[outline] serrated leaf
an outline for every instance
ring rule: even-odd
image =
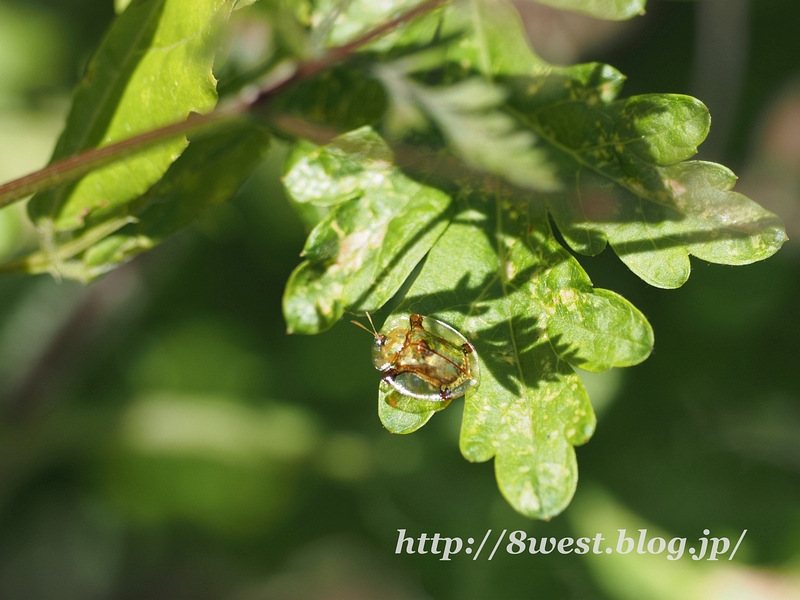
[[[389,319],[405,318],[412,313],[431,315],[457,328],[474,344],[481,364],[481,380],[478,388],[467,393],[461,435],[461,451],[469,461],[486,461],[496,456],[495,468],[501,492],[517,510],[528,516],[547,519],[564,509],[573,494],[578,476],[573,447],[589,440],[595,428],[594,414],[583,386],[570,365],[596,370],[638,363],[648,355],[652,346],[652,330],[642,314],[622,298],[605,290],[595,290],[579,265],[554,239],[542,204],[471,198],[472,208],[464,208],[436,244],[405,299]],[[416,413],[398,427],[420,427],[431,415]]]
[[[571,248],[590,256],[599,253],[608,241],[627,266],[651,285],[664,288],[677,288],[687,280],[690,271],[689,254],[720,264],[745,264],[769,257],[779,249],[786,238],[780,219],[740,194],[731,191],[736,177],[723,166],[704,162],[679,162],[694,154],[710,127],[707,109],[695,99],[684,96],[661,94],[634,97],[604,105],[569,99],[550,106],[527,107],[519,95],[513,101],[531,127],[550,145],[550,159],[558,166],[560,178],[567,183],[563,191],[548,195],[548,206]]]
[[[689,252],[713,261],[741,264],[770,256],[785,239],[780,221],[751,201],[730,191],[735,177],[725,167],[688,161],[708,132],[708,114],[701,102],[683,95],[647,95],[616,102],[624,76],[600,63],[563,68],[546,64],[529,49],[519,17],[509,1],[473,0],[445,10],[435,37],[452,36],[469,23],[473,34],[447,46],[444,65],[430,59],[445,46],[417,39],[407,48],[392,49],[395,62],[372,67],[386,86],[396,121],[411,129],[432,121],[441,135],[407,137],[439,148],[443,139],[471,168],[502,175],[517,186],[509,186],[492,177],[460,181],[459,213],[434,244],[407,295],[385,324],[383,333],[406,322],[412,312],[432,316],[454,326],[476,346],[482,382],[465,396],[460,449],[469,461],[494,459],[499,487],[512,506],[527,516],[548,519],[567,507],[578,481],[574,448],[592,436],[596,419],[575,367],[597,372],[642,362],[653,349],[653,331],[642,314],[615,292],[595,288],[576,260],[555,241],[547,215],[551,212],[572,248],[588,253],[600,252],[607,240],[635,272],[654,285],[674,288],[688,277]],[[325,203],[317,190],[329,186],[333,210],[310,235],[304,251],[309,260],[296,271],[287,289],[287,315],[314,333],[334,323],[353,302],[345,287],[352,284],[361,290],[370,284],[370,271],[359,268],[371,258],[348,253],[352,234],[369,239],[370,225],[357,219],[366,212],[357,190],[370,187],[364,175],[383,171],[370,165],[340,188],[328,179],[336,170],[349,177],[346,167],[327,169],[320,153],[302,164],[308,171],[293,184],[306,202]],[[394,433],[418,431],[445,404],[407,398],[382,382],[378,396],[378,412],[383,425]],[[561,187],[557,192],[526,192],[518,155],[507,148],[529,152],[531,137],[515,137],[520,124],[538,137],[536,165],[552,164]],[[345,78],[330,77],[332,92],[309,108],[296,106],[308,118],[341,122],[350,118]],[[624,18],[641,9],[643,2],[547,2],[611,18]],[[370,96],[370,122],[378,122],[386,99]],[[499,114],[512,120],[493,120]]]
[[[372,129],[363,128],[341,136],[327,149],[313,155],[317,158],[335,156],[344,148],[350,149],[350,160],[324,161],[325,168],[318,168],[320,163],[297,161],[284,179],[292,185],[291,191],[305,198],[316,198],[325,205],[324,193],[310,192],[293,170],[313,171],[315,179],[314,190],[331,190],[340,197],[358,196],[339,202],[312,230],[302,253],[308,259],[297,268],[290,278],[284,296],[284,314],[290,332],[311,334],[325,330],[338,321],[346,308],[356,311],[375,311],[393,296],[446,227],[450,197],[439,190],[421,184],[409,178],[392,165],[390,149]]]
[[[87,149],[103,146],[187,117],[190,112],[208,112],[216,103],[215,81],[211,72],[216,26],[229,12],[231,2],[226,0],[140,0],[131,3],[118,17],[87,68],[87,73],[76,89],[72,108],[52,159],[54,161]],[[90,173],[77,183],[35,196],[29,204],[31,218],[46,229],[73,230],[81,227],[87,215],[96,211],[109,211],[142,194],[161,177],[186,146],[185,138],[160,145]]]
[[[548,206],[571,248],[589,255],[600,253],[608,240],[617,254],[638,276],[656,287],[674,288],[684,284],[690,273],[689,254],[721,264],[742,264],[762,260],[778,250],[786,238],[781,220],[745,197],[730,191],[736,178],[727,168],[711,163],[679,162],[693,156],[709,130],[709,115],[704,105],[692,97],[666,94],[652,94],[616,101],[624,78],[608,65],[589,64],[566,68],[552,67],[537,58],[524,42],[524,28],[510,3],[486,0],[472,6],[473,29],[480,34],[450,50],[451,60],[465,61],[511,89],[510,104],[518,118],[540,137],[540,147],[555,167],[563,188],[548,197]]]
[[[53,249],[35,254],[27,259],[27,271],[32,272],[57,271],[61,276],[86,281],[94,279],[136,255],[157,245],[165,238],[199,218],[208,208],[226,201],[234,194],[264,156],[269,146],[270,137],[266,129],[245,119],[244,121],[196,136],[185,151],[169,168],[162,179],[141,197],[120,208],[114,216],[100,219],[96,222],[90,217],[85,227],[75,232],[73,239]]]
[[[646,0],[533,0],[533,1],[560,9],[583,13],[598,18],[610,20],[625,20],[635,16],[644,14]]]

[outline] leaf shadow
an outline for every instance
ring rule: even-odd
[[[514,395],[521,395],[523,387],[535,389],[541,382],[557,380],[561,370],[547,367],[555,359],[575,363],[579,362],[577,349],[566,346],[558,337],[546,339],[539,317],[524,310],[524,306],[515,306],[506,317],[487,326],[461,332],[475,345],[484,368],[488,369],[499,384]],[[400,305],[400,310],[437,317],[446,312],[473,318],[483,316],[498,308],[492,305],[524,288],[544,266],[550,269],[572,256],[565,252],[561,253],[546,252],[547,263],[536,262],[516,272],[511,279],[505,279],[507,274],[503,261],[498,257],[497,269],[488,273],[473,283],[473,272],[464,272],[455,285],[445,290],[406,296]],[[496,217],[492,216],[478,226],[492,248],[500,248],[501,238],[513,237],[525,244],[531,243],[528,237],[530,225],[546,223],[541,213],[527,222],[502,219],[498,228]],[[462,212],[454,218],[453,223],[469,223]],[[484,214],[494,214],[488,204]]]
[[[408,238],[400,250],[393,255],[392,261],[383,268],[374,278],[372,284],[359,295],[355,301],[350,304],[350,308],[359,312],[363,303],[373,294],[392,272],[392,267],[399,262],[403,260],[422,239],[442,223],[450,220],[453,210],[453,204],[451,201],[437,216],[427,222],[424,227],[420,229],[412,236]],[[373,307],[368,307],[367,310],[374,311],[379,309],[391,299],[391,296],[384,299],[379,306]],[[425,253],[415,265],[422,261],[430,248],[428,248]],[[431,247],[436,244],[436,240],[432,240]]]
[[[482,367],[489,370],[497,382],[514,395],[521,395],[523,385],[535,389],[541,381],[556,381],[559,372],[542,368],[530,369],[529,365],[535,365],[546,359],[551,345],[559,360],[578,363],[577,351],[560,343],[558,337],[545,340],[539,319],[534,315],[515,314],[489,326],[462,332],[476,348]],[[445,311],[454,312],[473,317],[487,314],[491,309],[489,302],[503,297],[503,288],[493,275],[488,275],[479,285],[471,286],[467,283],[469,275],[465,273],[454,289],[444,292],[406,297],[400,307],[405,310],[435,317]],[[475,297],[477,293],[486,304],[479,305],[462,300],[466,297]],[[515,280],[522,281],[531,276],[534,267],[518,274]]]
[[[531,382],[526,377],[527,373],[523,372],[522,365],[528,362],[541,338],[537,318],[531,316],[513,317],[475,332],[474,341],[483,366],[489,370],[500,385],[516,396],[521,395],[523,386],[530,386]],[[539,380],[538,376],[532,383],[534,388]],[[513,344],[508,344],[511,338]]]
[[[626,241],[622,244],[614,244],[614,250],[617,255],[622,256],[652,251],[656,248],[661,249],[714,242],[744,241],[755,235],[764,234],[770,229],[783,230],[783,224],[779,217],[773,215],[759,218],[753,221],[737,224],[736,228],[729,226],[723,226],[716,229],[691,231],[672,235],[667,235],[651,238],[643,238]]]

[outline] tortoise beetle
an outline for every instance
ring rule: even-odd
[[[356,320],[352,322],[372,334],[375,339],[372,349],[372,360],[374,367],[383,373],[382,380],[403,395],[430,401],[447,401],[463,396],[470,389],[478,385],[479,377],[478,358],[474,347],[461,333],[438,319],[417,314],[410,315],[408,323],[400,322],[391,327],[385,335],[377,331],[368,312],[372,332]]]

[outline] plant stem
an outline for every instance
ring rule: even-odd
[[[301,62],[290,72],[282,76],[274,77],[255,93],[245,93],[205,115],[191,115],[184,120],[99,148],[91,149],[68,157],[51,164],[44,168],[0,186],[0,208],[42,191],[77,179],[93,170],[172,138],[198,130],[221,124],[242,116],[264,104],[271,98],[299,81],[313,77],[333,65],[351,56],[356,50],[406,22],[431,11],[450,0],[426,0],[403,14],[379,25],[349,43],[330,49],[320,57]]]

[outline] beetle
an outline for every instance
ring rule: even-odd
[[[366,313],[373,331],[356,321],[351,322],[373,335],[375,339],[372,349],[372,361],[375,368],[383,373],[382,380],[403,395],[430,401],[448,401],[465,395],[468,390],[479,385],[479,370],[477,354],[473,345],[459,332],[440,320],[418,314],[411,314],[407,323],[403,320],[389,328],[386,334],[377,331],[370,315]]]

